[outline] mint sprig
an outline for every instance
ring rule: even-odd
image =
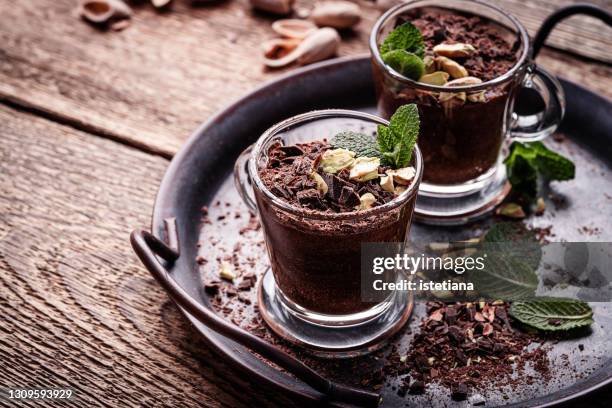
[[[367,134],[351,131],[342,131],[331,138],[330,144],[333,149],[343,148],[344,149],[355,152],[356,157],[380,157],[380,153],[375,139],[370,135],[365,135]]]
[[[425,73],[425,66],[423,60],[425,52],[425,44],[421,32],[411,22],[406,22],[390,32],[380,46],[380,53],[384,62],[396,71],[408,78],[417,80]]]
[[[380,46],[380,53],[385,54],[390,51],[395,50],[405,50],[414,54],[423,59],[425,47],[423,38],[421,32],[411,22],[406,22],[399,26],[389,33],[383,42]]]
[[[420,122],[418,109],[415,104],[410,104],[399,107],[391,117],[389,126],[379,125],[377,130],[378,136],[378,145],[381,155],[382,163],[397,169],[405,167],[409,165],[414,147],[418,138],[420,127]]]
[[[573,162],[557,153],[550,150],[540,142],[527,143],[513,142],[510,148],[510,153],[504,162],[506,166],[508,177],[513,189],[513,194],[521,201],[527,203],[531,203],[535,201],[537,197],[538,183],[538,178],[541,177],[548,180],[554,180],[561,181],[573,179],[575,175],[575,166]]]
[[[567,298],[543,297],[536,297],[528,299],[514,302],[509,311],[511,316],[523,323],[534,328],[545,331],[559,331],[568,330],[591,325],[593,322],[593,312],[590,306],[586,302]]]

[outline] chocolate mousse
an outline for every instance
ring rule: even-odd
[[[380,66],[374,63],[374,74],[380,112],[383,117],[389,117],[399,105],[415,102],[418,106],[421,118],[421,130],[419,144],[423,154],[425,166],[423,180],[434,184],[451,185],[471,181],[488,172],[497,162],[504,137],[509,101],[519,85],[517,80],[513,79],[477,92],[431,92],[392,78]],[[413,76],[403,74],[422,84],[449,87],[475,85],[495,79],[506,73],[517,63],[520,43],[510,31],[486,18],[438,8],[423,8],[409,11],[398,19],[396,28],[408,23],[420,31],[422,38],[422,48],[410,50],[422,58],[422,69],[417,66],[405,70]]]
[[[259,177],[268,191],[291,208],[282,209],[257,188],[255,194],[276,284],[288,302],[314,313],[330,315],[346,315],[367,310],[375,305],[361,301],[361,244],[371,242],[405,242],[408,233],[416,197],[416,188],[408,196],[402,195],[415,179],[414,156],[399,169],[387,164],[378,150],[375,136],[345,132],[343,141],[337,137],[293,145],[274,144],[269,148],[266,162],[258,168]],[[396,204],[380,212],[375,209],[395,200]],[[360,147],[353,143],[357,139],[368,142]]]

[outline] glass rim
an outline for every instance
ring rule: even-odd
[[[272,126],[263,133],[254,145],[248,161],[248,173],[253,183],[270,201],[276,207],[298,216],[319,220],[353,220],[357,218],[370,216],[383,213],[396,208],[404,204],[416,194],[423,174],[423,161],[421,152],[417,145],[414,146],[413,155],[415,175],[407,189],[398,196],[385,204],[365,210],[356,210],[348,212],[328,213],[292,205],[273,194],[264,184],[259,175],[256,160],[257,156],[266,142],[280,131],[298,124],[318,119],[341,117],[365,120],[388,126],[389,122],[375,115],[357,111],[342,109],[326,109],[322,110],[316,110],[296,115],[282,121]]]
[[[414,6],[414,4],[425,0],[409,0],[411,1],[401,3],[391,8],[378,18],[374,25],[370,34],[369,44],[370,52],[375,62],[390,75],[397,80],[409,84],[414,87],[419,89],[437,92],[456,92],[477,91],[489,88],[489,87],[505,83],[514,77],[515,73],[523,66],[529,55],[530,44],[528,34],[526,30],[516,17],[497,6],[480,0],[460,0],[467,3],[473,3],[492,10],[506,17],[511,21],[520,37],[523,47],[521,55],[517,61],[510,70],[499,76],[488,81],[477,84],[448,87],[421,83],[404,76],[385,64],[382,59],[377,42],[377,37],[378,33],[387,21],[393,16],[406,9],[419,8]]]

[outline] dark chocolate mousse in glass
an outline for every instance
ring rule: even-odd
[[[396,6],[383,15],[375,25],[370,40],[374,80],[377,94],[378,109],[382,117],[387,118],[401,105],[412,102],[418,105],[421,118],[419,145],[422,151],[425,169],[421,192],[459,195],[472,193],[490,179],[501,165],[501,153],[507,135],[524,140],[540,140],[556,129],[562,114],[562,103],[550,104],[539,123],[525,129],[513,114],[513,102],[521,86],[531,86],[543,95],[545,100],[558,98],[559,90],[549,84],[548,76],[537,70],[528,57],[529,41],[525,30],[516,19],[488,3],[469,0],[422,0],[409,2]],[[409,41],[390,41],[383,46],[389,34],[398,28],[412,36]],[[402,59],[390,52],[410,54],[410,59]],[[415,29],[422,39],[415,39]]]
[[[358,112],[341,110],[322,110],[296,116],[269,129],[253,147],[246,164],[248,177],[238,171],[236,181],[243,198],[251,208],[256,208],[261,221],[275,285],[285,307],[302,319],[321,325],[349,325],[370,320],[384,312],[389,301],[373,304],[361,300],[361,243],[380,242],[406,243],[419,184],[423,168],[419,149],[415,146],[409,165],[398,169],[382,165],[379,158],[366,156],[347,149],[331,146],[330,139],[339,132],[353,132],[375,138],[377,126],[386,122],[372,115]]]

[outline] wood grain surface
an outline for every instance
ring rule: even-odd
[[[72,387],[77,397],[73,402],[79,406],[262,406],[274,401],[219,363],[140,264],[130,248],[128,238],[131,228],[148,226],[152,200],[167,163],[164,159],[8,108],[0,106],[0,121],[3,125],[0,155],[0,387]],[[0,406],[7,402],[0,397]]]
[[[0,2],[0,99],[25,107],[89,132],[111,138],[166,157],[171,157],[196,127],[214,112],[260,83],[278,76],[280,71],[266,71],[260,62],[260,43],[274,36],[270,24],[273,17],[251,11],[246,0],[208,3],[200,7],[189,7],[186,1],[177,1],[170,13],[157,13],[146,3],[136,7],[132,25],[122,32],[102,31],[79,20],[74,11],[75,0],[28,0],[9,7],[9,2]],[[576,59],[564,54],[545,51],[538,61],[553,73],[582,83],[611,97],[612,91],[605,80],[612,75],[612,67]],[[612,37],[610,29],[596,29],[597,25],[583,24],[580,20],[555,36],[555,44],[570,36],[579,47],[570,47],[573,51],[587,49],[586,44],[597,44],[604,52],[587,54],[609,59]],[[353,33],[344,33],[339,55],[366,53],[369,29],[380,13],[370,1],[360,1],[364,13],[363,20]],[[524,1],[506,0],[499,3],[518,14],[533,33],[549,12],[566,1]]]
[[[265,71],[259,60],[259,44],[273,36],[270,26],[272,16],[251,12],[247,0],[217,1],[193,8],[188,0],[176,0],[170,12],[155,13],[146,1],[138,1],[130,27],[120,32],[99,30],[81,21],[74,13],[76,0],[0,1],[0,103],[0,164],[0,387],[73,387],[78,399],[57,406],[204,406],[209,407],[288,406],[292,403],[232,372],[207,348],[134,257],[127,240],[131,229],[149,226],[153,198],[168,161],[194,129],[218,109],[258,85],[287,71]],[[610,54],[611,42],[610,29],[584,18],[574,18],[560,26],[548,43],[557,49],[545,49],[538,62],[551,71],[612,98]],[[497,2],[517,15],[533,34],[548,12],[570,0],[504,0]],[[344,33],[339,55],[367,52],[367,37],[371,26],[380,13],[371,2],[359,0],[365,15],[354,33]],[[311,5],[312,1],[298,0],[299,7]],[[21,406],[44,406],[29,400]],[[609,0],[595,0],[609,7]]]

